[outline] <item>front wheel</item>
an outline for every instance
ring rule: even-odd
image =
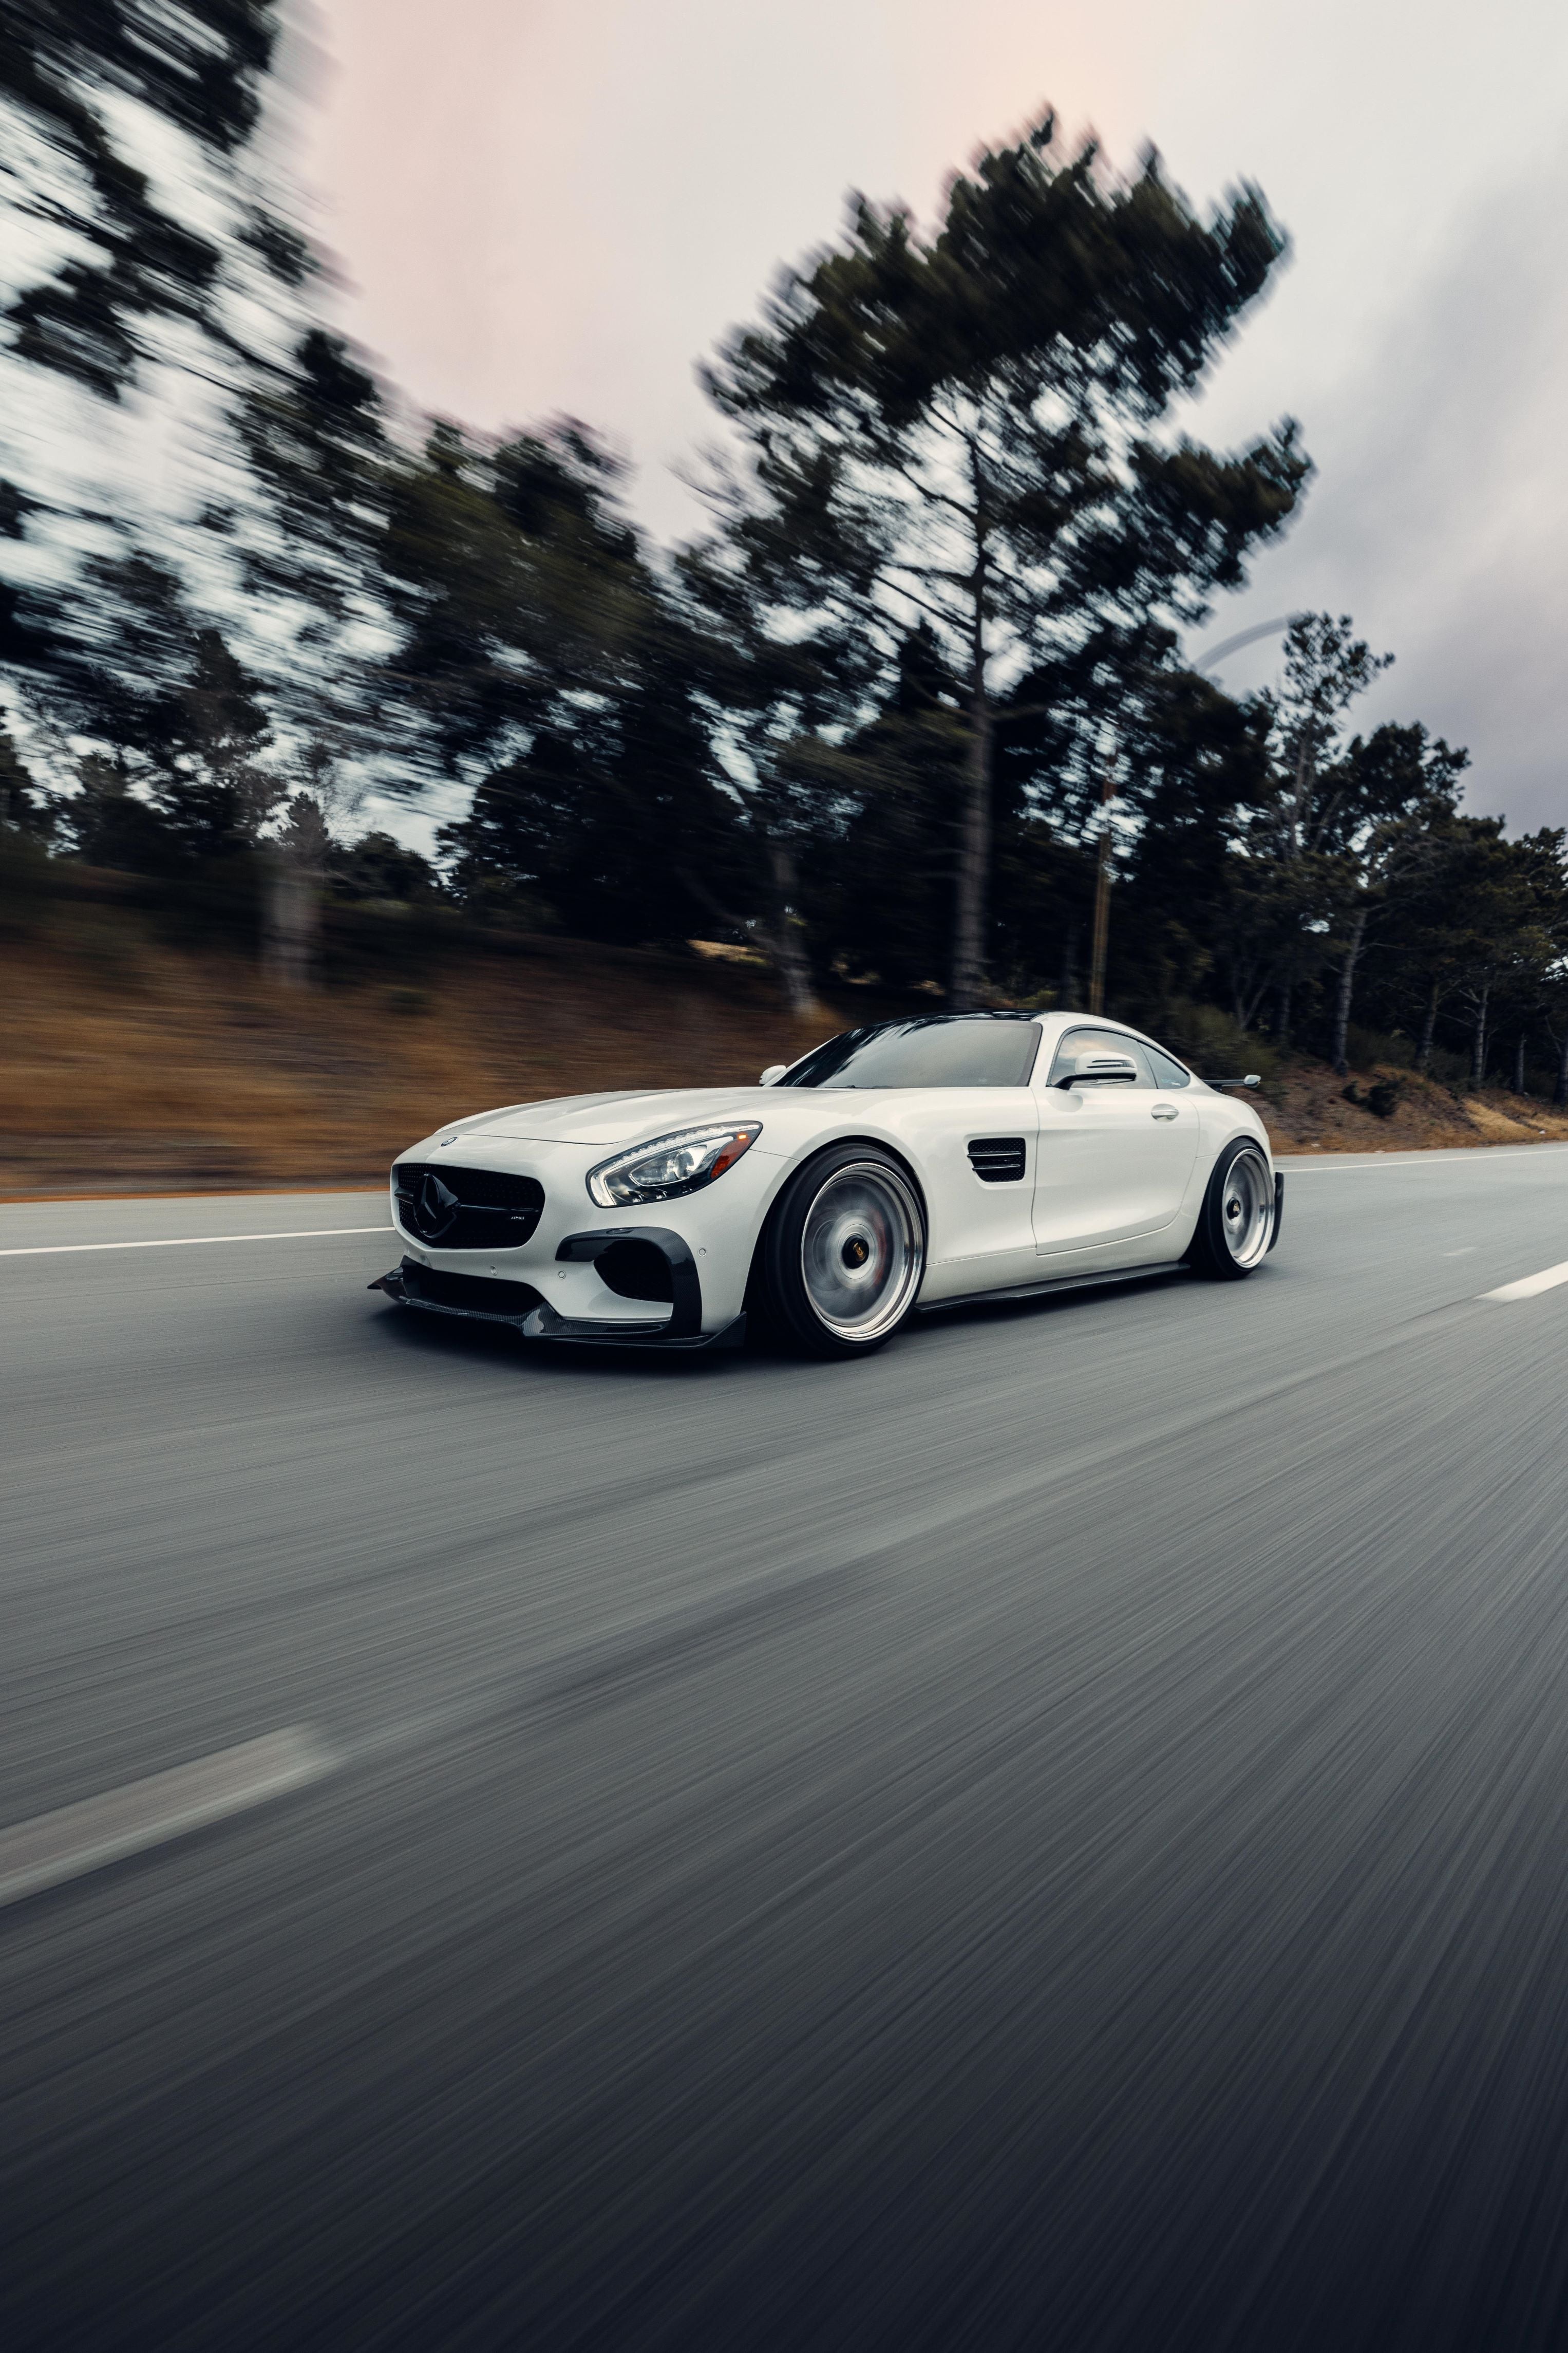
[[[802,1353],[826,1357],[865,1355],[887,1343],[913,1307],[923,1277],[926,1246],[924,1215],[915,1186],[898,1161],[873,1145],[844,1145],[822,1151],[795,1173],[771,1217],[759,1251],[758,1275],[765,1320],[787,1344]]]
[[[1216,1163],[1206,1191],[1188,1257],[1196,1271],[1215,1280],[1240,1280],[1250,1274],[1268,1254],[1273,1230],[1275,1190],[1266,1155],[1258,1145],[1242,1140],[1226,1147]]]

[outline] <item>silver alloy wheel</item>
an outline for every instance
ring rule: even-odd
[[[1226,1174],[1220,1203],[1221,1225],[1228,1255],[1236,1265],[1248,1270],[1267,1256],[1274,1213],[1274,1189],[1265,1157],[1258,1148],[1249,1145],[1237,1153]]]
[[[842,1341],[865,1344],[881,1338],[900,1318],[913,1299],[923,1273],[924,1242],[922,1218],[913,1190],[897,1168],[879,1161],[850,1162],[831,1172],[807,1209],[802,1230],[801,1265],[804,1285],[815,1314],[826,1331]]]

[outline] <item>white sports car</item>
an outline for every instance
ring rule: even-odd
[[[801,1352],[824,1356],[863,1355],[885,1344],[914,1311],[1138,1276],[1185,1262],[1211,1278],[1240,1279],[1260,1265],[1279,1238],[1284,1187],[1253,1106],[1201,1080],[1154,1041],[1116,1022],[1069,1014],[984,1013],[910,1018],[847,1031],[750,1086],[582,1095],[511,1106],[449,1124],[402,1155],[392,1169],[392,1213],[405,1255],[376,1287],[410,1309],[511,1324],[527,1338],[685,1349],[740,1345],[751,1317]]]

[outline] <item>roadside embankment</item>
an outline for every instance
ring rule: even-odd
[[[1460,1092],[1394,1064],[1379,1064],[1340,1080],[1327,1064],[1302,1057],[1282,1059],[1258,1102],[1276,1148],[1284,1152],[1366,1152],[1512,1145],[1568,1138],[1568,1113],[1534,1098],[1495,1087]]]
[[[753,967],[544,938],[472,956],[412,952],[384,969],[304,991],[271,983],[247,956],[174,946],[105,923],[71,936],[0,942],[0,1194],[225,1189],[379,1179],[394,1154],[442,1121],[501,1103],[571,1092],[753,1080],[767,1062],[792,1059],[827,1031],[866,1013],[829,1007],[811,1024],[793,1024],[765,976]]]
[[[87,879],[51,905],[0,927],[0,1195],[226,1190],[379,1181],[392,1155],[444,1120],[510,1102],[584,1090],[750,1082],[768,1062],[791,1059],[833,1029],[904,1009],[875,988],[838,988],[810,1022],[791,1021],[766,971],[731,957],[614,948],[541,934],[471,940],[454,926],[362,911],[324,941],[324,986],[292,989],[264,975],[249,946],[174,935],[156,910],[126,902],[116,877],[96,897]],[[1497,1090],[1463,1096],[1390,1065],[1352,1075],[1352,1098],[1325,1065],[1293,1057],[1274,1062],[1259,1107],[1281,1152],[1361,1152],[1568,1139],[1568,1116]]]

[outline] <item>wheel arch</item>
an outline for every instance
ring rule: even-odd
[[[1272,1171],[1275,1166],[1271,1139],[1260,1120],[1255,1126],[1239,1124],[1227,1127],[1221,1133],[1210,1155],[1209,1166],[1211,1172],[1222,1153],[1234,1144],[1244,1143],[1261,1145]]]
[[[1266,1131],[1260,1138],[1258,1130],[1240,1122],[1214,1131],[1205,1124],[1200,1128],[1200,1147],[1194,1157],[1186,1189],[1173,1222],[1178,1231],[1186,1231],[1181,1252],[1184,1258],[1195,1240],[1214,1173],[1226,1153],[1237,1144],[1261,1142],[1268,1155],[1271,1173],[1274,1166],[1271,1148]]]
[[[907,1151],[889,1137],[853,1131],[843,1134],[815,1138],[782,1165],[767,1196],[753,1235],[748,1265],[746,1289],[749,1297],[759,1274],[759,1259],[772,1224],[795,1176],[819,1154],[847,1146],[861,1147],[883,1153],[898,1163],[915,1188],[925,1229],[929,1266],[930,1215],[928,1197],[920,1173]]]
[[[907,1149],[888,1135],[851,1130],[844,1134],[816,1137],[781,1165],[780,1172],[769,1192],[759,1227],[759,1233],[772,1217],[785,1189],[800,1169],[821,1153],[850,1145],[881,1152],[898,1162],[917,1189],[922,1214],[929,1220],[929,1204],[921,1175]]]
[[[1239,1124],[1226,1132],[1208,1160],[1197,1195],[1196,1209],[1183,1253],[1194,1271],[1240,1279],[1256,1270],[1271,1252],[1278,1239],[1282,1211],[1281,1201],[1282,1176],[1276,1166],[1269,1138],[1260,1121],[1256,1127]],[[1270,1185],[1273,1201],[1269,1239],[1262,1254],[1245,1264],[1226,1261],[1226,1255],[1206,1229],[1219,1174],[1248,1149],[1261,1156]]]

